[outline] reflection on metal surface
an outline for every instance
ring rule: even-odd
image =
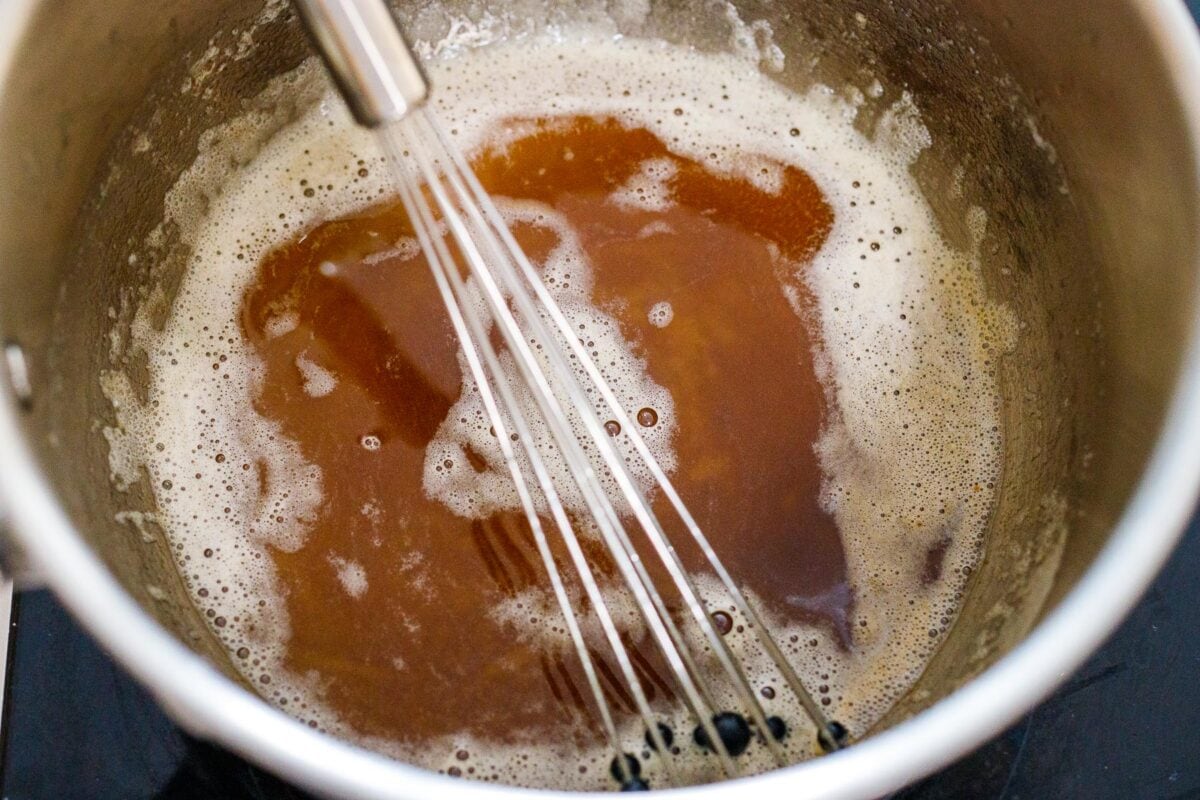
[[[28,365],[24,351],[20,345],[14,342],[9,342],[4,345],[4,358],[13,392],[21,406],[27,409],[31,407],[33,394]]]
[[[0,579],[0,743],[7,734],[5,722],[7,718],[7,710],[4,705],[8,694],[7,688],[11,625],[13,606],[13,582],[6,577]]]

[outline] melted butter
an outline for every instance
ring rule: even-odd
[[[332,708],[362,732],[413,743],[461,731],[501,740],[596,734],[581,674],[570,651],[546,645],[544,637],[519,635],[489,610],[548,585],[530,533],[519,513],[503,512],[475,520],[456,515],[423,492],[427,448],[462,391],[457,345],[422,255],[396,244],[412,234],[403,210],[389,206],[322,224],[268,255],[243,303],[243,329],[266,366],[256,410],[278,425],[324,475],[325,500],[303,548],[272,553],[293,625],[285,663],[294,673],[318,672]],[[813,370],[812,332],[782,291],[780,272],[810,258],[832,225],[832,212],[810,176],[793,166],[772,165],[782,173],[774,192],[671,153],[652,133],[608,120],[577,118],[537,124],[535,132],[478,155],[473,166],[493,196],[542,204],[562,217],[577,236],[592,273],[591,303],[610,313],[674,403],[676,484],[730,570],[783,618],[823,623],[845,633],[851,602],[837,527],[819,505],[821,476],[813,446],[823,421],[824,397]],[[665,207],[652,210],[621,200],[620,193],[649,161],[668,174]],[[672,700],[670,683],[651,642],[641,641],[635,650],[651,695]],[[514,232],[534,263],[543,263],[558,240],[552,229],[525,221]],[[358,565],[367,589],[355,595],[344,591],[330,557]],[[333,390],[314,396],[301,364],[314,361],[338,379]],[[610,657],[601,657],[601,671],[619,707],[634,710]],[[531,628],[562,626],[557,613],[530,609],[525,622]],[[667,528],[691,568],[702,564],[677,525]],[[649,317],[654,305],[665,302],[674,311],[670,323],[658,328]],[[602,572],[611,575],[611,565],[595,541],[590,548]],[[296,323],[287,333],[276,334],[281,314]],[[639,421],[662,424],[653,409]]]

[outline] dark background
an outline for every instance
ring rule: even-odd
[[[1004,733],[939,774],[896,794],[892,800],[1057,800],[1200,800],[1200,519],[1196,517],[1167,567],[1117,633],[1053,696]],[[16,608],[0,767],[0,796],[5,800],[295,800],[308,796],[223,750],[188,737],[167,719],[149,696],[95,646],[46,591],[21,594]],[[1193,16],[1200,14],[1200,0],[1188,0]]]

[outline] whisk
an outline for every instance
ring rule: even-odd
[[[587,683],[607,744],[614,754],[610,771],[623,790],[649,789],[637,758],[625,752],[567,583],[552,553],[549,528],[561,538],[578,582],[595,617],[669,782],[678,780],[671,763],[671,730],[656,718],[601,587],[564,500],[566,491],[583,499],[589,526],[603,543],[696,723],[694,741],[715,753],[726,776],[738,775],[737,758],[752,740],[751,721],[779,766],[787,763],[781,742],[788,729],[787,721],[767,715],[641,487],[604,423],[612,419],[626,435],[635,455],[696,546],[813,724],[822,750],[833,751],[847,743],[847,729],[824,715],[762,620],[721,561],[556,300],[507,227],[504,218],[430,108],[425,105],[430,87],[384,0],[296,0],[297,7],[358,123],[377,130],[396,170],[399,195],[434,278],[509,473]],[[701,670],[685,629],[690,623],[701,634],[737,701],[736,710],[719,706],[712,676]],[[677,622],[632,541],[640,533],[660,561],[687,613]],[[497,333],[515,370],[504,370],[492,331]],[[551,441],[538,446],[533,427],[549,431]],[[568,477],[550,467],[551,447]],[[539,495],[552,524],[544,524],[537,508]],[[537,420],[526,415],[531,396]]]

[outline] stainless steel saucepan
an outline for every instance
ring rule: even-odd
[[[861,123],[868,127],[901,90],[910,92],[935,142],[913,166],[948,238],[967,246],[963,209],[976,204],[989,212],[981,265],[989,292],[1015,310],[1023,325],[1017,348],[998,362],[1006,440],[1003,478],[983,562],[973,575],[960,617],[917,685],[864,740],[839,753],[751,779],[679,791],[679,795],[735,797],[747,791],[816,798],[866,798],[882,794],[955,759],[1010,723],[1060,683],[1119,622],[1168,556],[1195,501],[1200,472],[1200,54],[1193,24],[1181,3],[1133,0],[746,0],[737,4],[742,20],[768,22],[788,67],[776,79],[799,90],[817,81],[862,97]],[[4,0],[0,5],[0,489],[4,567],[24,586],[45,583],[190,732],[216,741],[322,795],[366,798],[518,796],[532,792],[444,778],[337,741],[275,711],[243,684],[189,601],[162,536],[113,519],[117,510],[153,503],[145,489],[112,490],[102,426],[113,422],[97,376],[107,367],[109,333],[124,326],[151,276],[169,295],[187,254],[172,251],[166,229],[163,261],[150,265],[126,257],[163,219],[163,194],[195,157],[202,132],[248,109],[267,81],[312,56],[299,22],[276,0]],[[396,7],[414,37],[437,40],[454,14],[540,26],[581,13],[609,13],[624,35],[659,37],[717,50],[730,39],[724,4],[703,0],[651,1],[648,13],[622,14],[619,2],[413,2]]]

